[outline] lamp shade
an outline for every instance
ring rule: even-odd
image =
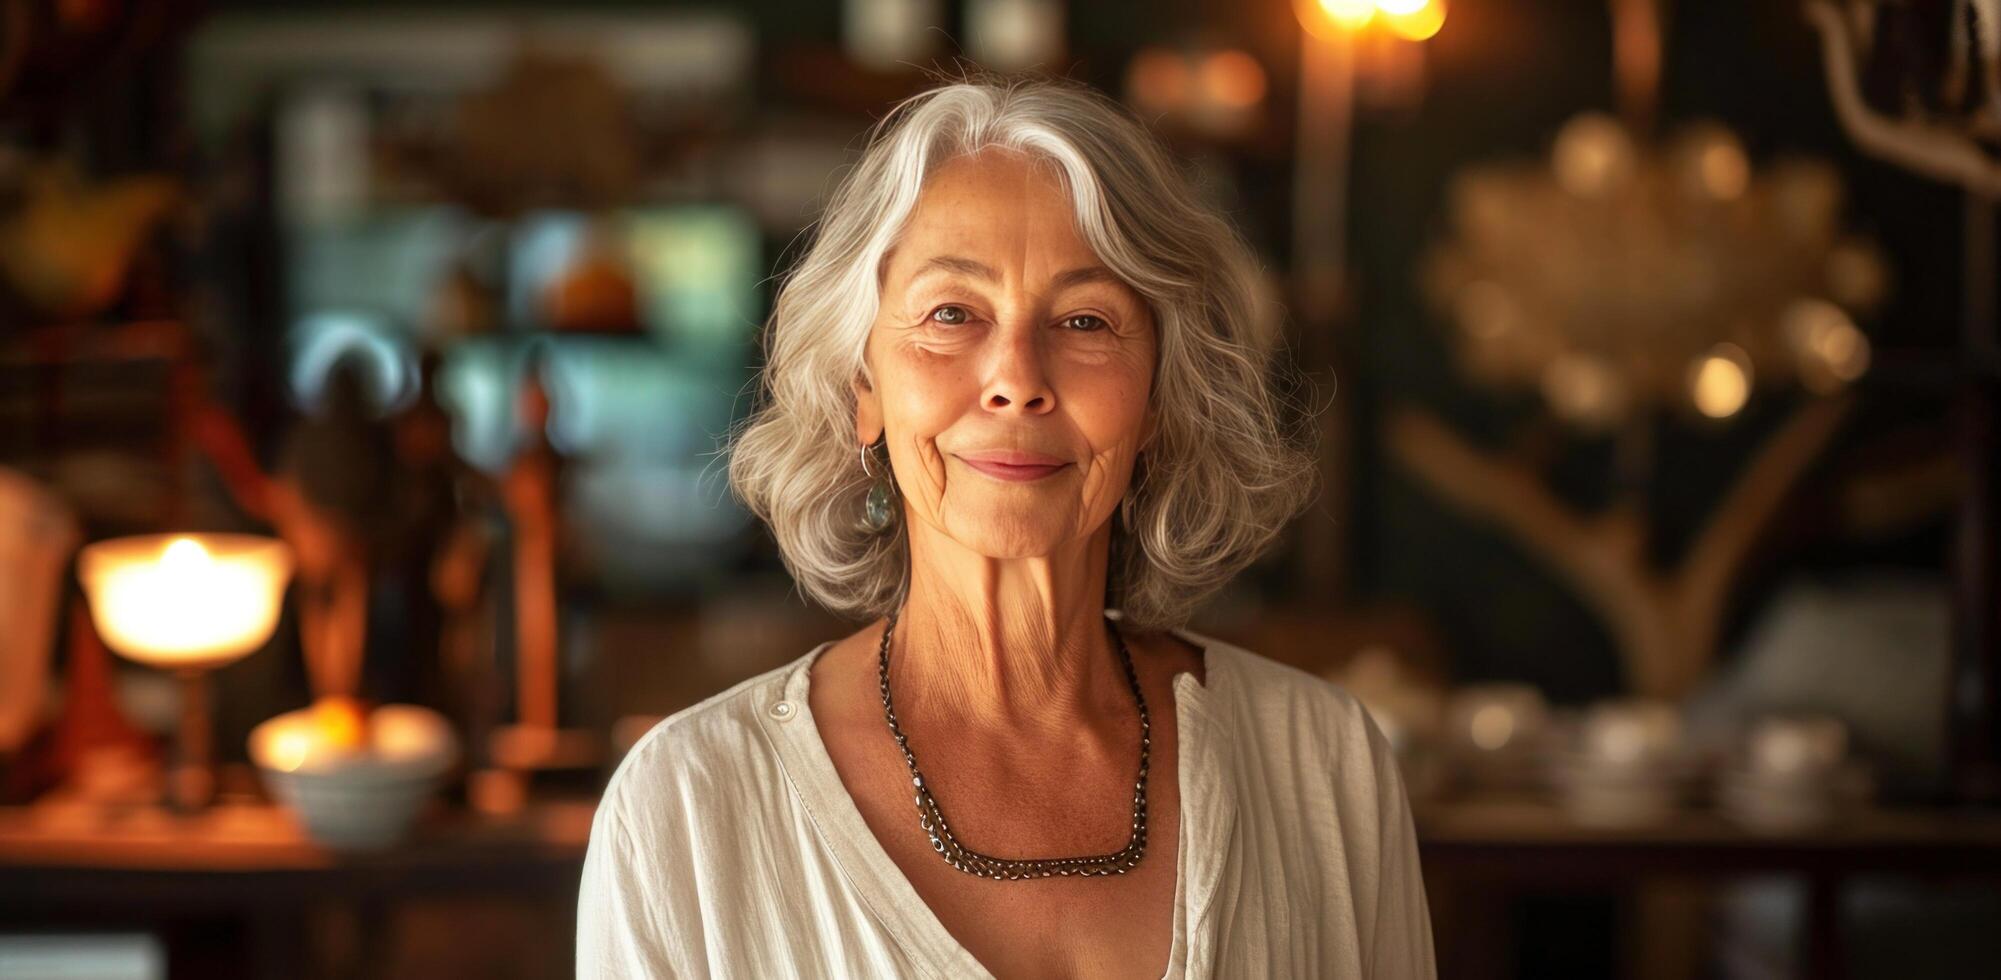
[[[274,538],[234,534],[169,534],[119,538],[87,545],[79,554],[78,576],[89,597],[93,621],[108,647],[129,659],[157,667],[201,669],[233,661],[263,646],[274,630],[293,563],[289,547]]]

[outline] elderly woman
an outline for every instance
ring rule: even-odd
[[[801,589],[824,605],[874,622],[660,722],[617,768],[595,819],[579,906],[580,977],[745,976],[1431,977],[1436,970],[1410,814],[1390,748],[1355,699],[1332,684],[1181,628],[1195,603],[1254,559],[1307,501],[1312,460],[1282,424],[1257,323],[1258,270],[1244,241],[1199,199],[1165,150],[1115,102],[1062,82],[944,84],[896,107],[831,200],[811,247],[779,292],[768,328],[763,404],[733,445],[735,490],[770,527]]]

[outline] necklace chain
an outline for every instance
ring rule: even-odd
[[[935,852],[954,868],[979,877],[1004,880],[1057,876],[1123,874],[1137,865],[1145,850],[1147,827],[1146,785],[1150,744],[1150,728],[1147,709],[1130,653],[1119,631],[1107,621],[1138,707],[1141,731],[1139,761],[1129,842],[1120,850],[1110,854],[1063,858],[1008,859],[979,853],[958,843],[919,769],[907,737],[901,732],[892,703],[889,682],[889,650],[899,610],[890,614],[883,633],[879,655],[881,696],[889,729],[903,755],[911,775],[920,828],[926,833]]]

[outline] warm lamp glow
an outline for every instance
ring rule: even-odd
[[[1152,47],[1137,54],[1128,68],[1127,87],[1134,100],[1146,108],[1162,111],[1179,111],[1187,106],[1194,87],[1191,70],[1186,59],[1174,52]]]
[[[1728,200],[1742,196],[1749,183],[1749,165],[1741,150],[1733,145],[1721,144],[1705,148],[1699,160],[1700,185],[1714,198]]]
[[[1711,418],[1727,418],[1739,411],[1747,402],[1751,387],[1751,365],[1748,355],[1736,345],[1725,342],[1717,344],[1691,368],[1690,380],[1691,398],[1698,411]]]
[[[1235,50],[1226,50],[1213,53],[1203,60],[1200,72],[1205,90],[1212,101],[1232,109],[1247,109],[1255,106],[1264,98],[1266,91],[1266,78],[1262,66],[1246,52]]]
[[[1319,6],[1336,24],[1351,29],[1356,29],[1365,25],[1372,19],[1377,5],[1369,0],[1318,0]]]
[[[1446,18],[1446,10],[1443,0],[1378,0],[1377,6],[1383,15],[1384,24],[1390,31],[1406,41],[1418,42],[1428,40],[1441,30]]]
[[[1713,123],[1695,124],[1679,141],[1675,164],[1684,192],[1698,200],[1733,201],[1743,196],[1752,182],[1750,164],[1740,141],[1728,128]]]
[[[1390,34],[1405,41],[1420,42],[1430,39],[1440,31],[1446,19],[1446,0],[1294,0],[1295,15],[1306,32],[1313,37],[1326,41],[1341,41],[1368,28],[1370,24],[1379,21]]]
[[[1561,128],[1552,149],[1552,163],[1557,183],[1566,191],[1579,198],[1601,198],[1607,196],[1630,180],[1638,166],[1638,154],[1625,127],[1612,117],[1598,113],[1585,113],[1573,118]]]
[[[1497,751],[1506,746],[1515,734],[1516,723],[1514,712],[1508,705],[1496,703],[1482,706],[1471,717],[1468,733],[1471,739],[1479,748],[1490,751]]]
[[[1782,331],[1801,362],[1803,382],[1816,393],[1828,394],[1857,379],[1868,369],[1871,353],[1869,341],[1840,307],[1826,300],[1805,298],[1794,301],[1782,315]]]
[[[1377,10],[1374,0],[1295,0],[1295,12],[1302,26],[1313,36],[1326,40],[1333,40],[1344,34],[1362,29],[1374,18]]]
[[[130,659],[160,667],[208,667],[241,657],[263,645],[275,627],[292,563],[289,549],[278,540],[246,535],[154,535],[102,541],[85,547],[79,555],[79,577],[89,596],[93,621],[108,647]]]
[[[359,726],[348,731],[345,720],[330,726],[328,705],[320,703],[277,716],[257,726],[249,741],[249,755],[258,765],[283,773],[319,772],[366,767],[381,772],[400,770],[432,771],[449,763],[457,754],[457,741],[448,724],[434,711],[413,705],[387,704],[353,720]],[[342,705],[333,714],[345,714],[350,706]]]
[[[1559,415],[1583,428],[1608,428],[1622,416],[1626,407],[1626,395],[1621,378],[1601,358],[1581,353],[1565,353],[1551,360],[1541,375],[1541,388],[1545,399]]]
[[[357,748],[366,744],[369,735],[368,712],[360,703],[351,698],[332,696],[319,698],[311,707],[313,732],[321,744],[339,748]]]
[[[287,728],[275,733],[265,747],[266,753],[264,763],[272,768],[286,772],[297,771],[310,757],[315,741],[312,731],[305,726]]]

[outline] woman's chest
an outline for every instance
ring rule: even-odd
[[[1138,865],[1125,874],[994,880],[962,872],[942,858],[921,825],[909,775],[897,753],[869,753],[868,746],[837,737],[828,740],[829,752],[870,832],[947,934],[997,976],[1161,977],[1174,944],[1178,851],[1182,823],[1174,739],[1156,721],[1145,795],[1146,845]],[[1116,852],[1131,839],[1135,790],[1131,773],[1109,771],[1023,786],[942,765],[924,767],[924,777],[958,842],[967,849],[1003,857],[1071,857]],[[951,755],[941,750],[933,755],[942,761]]]
[[[869,820],[886,850],[933,915],[951,936],[996,976],[1158,978],[1165,972],[1174,938],[1178,819],[1173,799],[1149,798],[1148,844],[1138,866],[1123,875],[994,880],[961,872],[937,855],[917,823],[915,808],[886,807]],[[1098,835],[1061,833],[1049,835],[1058,843],[1038,846],[1009,833],[1010,842],[982,847],[976,838],[965,846],[1009,856],[1071,856],[1115,850],[1120,846],[1085,848],[1061,843]],[[1125,817],[1115,813],[1079,813],[1078,823],[1125,825]]]

